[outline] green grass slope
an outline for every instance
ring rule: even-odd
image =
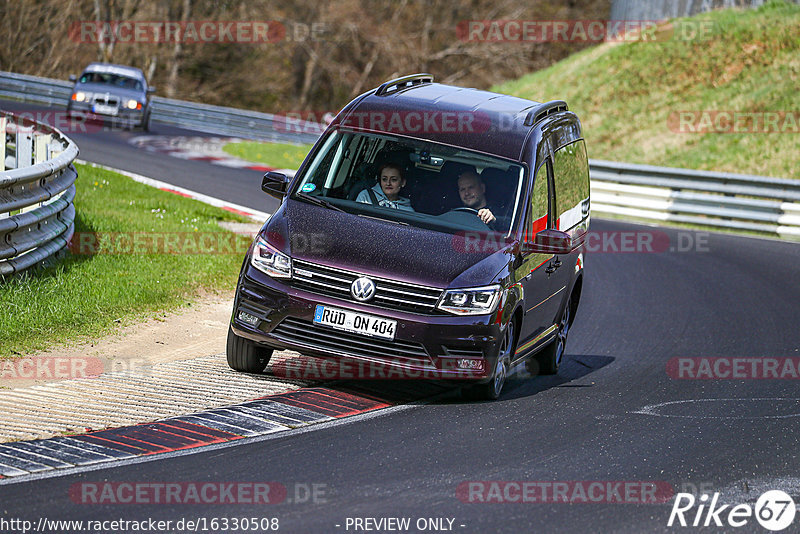
[[[800,125],[790,119],[800,119],[800,5],[773,1],[756,10],[723,10],[675,21],[659,30],[660,39],[650,42],[605,43],[574,55],[546,69],[494,87],[495,91],[540,101],[563,99],[581,117],[590,157],[617,161],[794,178],[800,178]],[[769,126],[771,133],[685,133],[678,130],[678,112],[707,112],[704,117],[714,117],[715,112],[757,113],[782,112],[776,128]],[[680,26],[709,29],[708,38],[680,39],[674,35]],[[746,118],[739,124],[745,129],[754,123]]]

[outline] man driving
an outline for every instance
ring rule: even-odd
[[[465,207],[471,208],[476,210],[479,218],[487,225],[494,222],[496,218],[487,204],[485,196],[486,187],[478,174],[470,169],[461,173],[458,178],[458,189],[460,198]]]

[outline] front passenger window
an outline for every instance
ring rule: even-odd
[[[534,184],[531,200],[531,208],[527,226],[525,239],[532,241],[535,235],[548,227],[548,181],[547,168],[550,163],[549,157],[539,168],[536,174]]]

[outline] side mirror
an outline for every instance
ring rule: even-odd
[[[526,253],[544,253],[560,255],[561,254],[568,254],[574,250],[574,246],[573,241],[569,234],[555,229],[546,229],[539,232],[535,235],[533,243],[528,242],[523,244],[522,251]]]
[[[290,180],[286,175],[278,172],[270,171],[265,174],[262,181],[262,190],[266,193],[278,199],[283,199],[287,192]]]
[[[150,86],[149,88],[148,86],[147,93],[150,94],[154,93],[156,92],[156,88],[154,86]]]
[[[69,81],[74,82],[78,81],[77,80],[77,76],[73,74],[70,74],[68,77]]]

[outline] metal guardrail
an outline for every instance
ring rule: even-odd
[[[592,181],[592,209],[594,213],[665,222],[687,223],[727,229],[761,232],[792,239],[800,239],[800,180],[795,180],[629,164],[590,160],[590,173]],[[152,120],[176,126],[212,133],[255,139],[313,144],[322,128],[318,124],[290,121],[276,115],[157,97],[153,97]],[[64,107],[70,96],[72,83],[0,71],[0,96]]]
[[[319,136],[317,124],[291,120],[271,114],[226,107],[209,105],[154,96],[151,100],[151,121],[159,122],[164,124],[228,136],[233,136],[270,141],[279,141],[302,144],[310,144],[315,142]],[[73,83],[65,81],[0,71],[0,97],[42,104],[65,109],[71,95]]]
[[[306,133],[307,129],[295,125],[294,121],[288,121],[284,118],[270,114],[227,107],[215,106],[153,96],[151,120],[179,127],[231,136],[270,141],[278,141],[302,144],[313,144],[318,138],[320,134]]]
[[[590,160],[592,214],[608,214],[632,218],[701,225],[720,228],[768,233],[789,239],[800,239],[800,180],[650,166]]]
[[[0,152],[0,275],[4,276],[19,272],[52,257],[66,247],[74,232],[75,209],[73,203],[77,173],[72,163],[78,155],[78,147],[57,129],[0,111],[0,131],[3,135]]]

